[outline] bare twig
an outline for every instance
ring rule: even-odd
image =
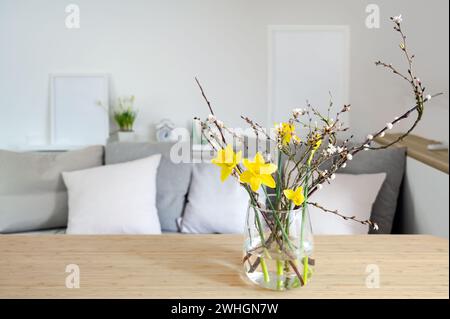
[[[376,230],[378,230],[378,225],[370,220],[361,220],[356,218],[356,216],[346,216],[339,213],[338,210],[331,210],[324,207],[318,204],[319,203],[308,202],[307,204],[315,207],[325,212],[333,214],[342,218],[345,220],[350,220],[361,224],[370,226],[371,227]]]

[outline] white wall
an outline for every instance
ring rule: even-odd
[[[351,124],[359,135],[364,135],[372,129],[384,124],[387,119],[398,114],[413,102],[406,86],[372,64],[378,57],[393,62],[402,61],[396,48],[399,41],[392,31],[388,19],[390,15],[403,13],[411,44],[417,54],[418,67],[422,78],[433,91],[448,91],[448,1],[376,0],[381,9],[382,27],[378,31],[365,28],[365,7],[371,1],[351,0],[225,0],[79,0],[67,1],[45,0],[0,0],[0,146],[22,144],[29,140],[36,141],[44,138],[48,113],[48,74],[54,72],[106,72],[111,75],[112,95],[135,94],[140,111],[136,129],[143,135],[150,136],[154,124],[162,118],[171,118],[178,126],[187,126],[194,115],[206,116],[207,112],[193,80],[194,75],[200,77],[220,116],[231,125],[240,125],[239,115],[243,113],[263,123],[267,120],[267,38],[267,25],[351,25],[351,39],[350,101],[353,106]],[[431,104],[417,132],[427,137],[448,140],[448,95]],[[65,6],[72,2],[78,4],[81,10],[81,30],[65,29]],[[324,87],[324,95],[328,94],[328,88]]]

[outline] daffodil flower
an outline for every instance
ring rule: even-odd
[[[305,199],[304,194],[303,187],[299,187],[294,190],[292,189],[287,189],[283,192],[286,198],[290,200],[297,206],[298,206],[302,205]]]
[[[289,123],[281,123],[277,128],[279,136],[280,136],[282,145],[288,145],[293,137],[295,136],[295,127],[293,124]]]
[[[241,162],[242,154],[242,150],[237,153],[234,152],[231,143],[225,149],[219,150],[216,158],[212,159],[212,163],[220,167],[221,169],[221,181],[224,182],[233,172],[234,168]]]
[[[254,192],[257,192],[262,184],[267,186],[271,188],[275,188],[276,184],[272,174],[277,170],[277,166],[271,163],[266,163],[262,155],[258,152],[255,157],[253,161],[246,159],[243,160],[243,163],[247,170],[240,175],[240,179],[241,183],[248,184]]]

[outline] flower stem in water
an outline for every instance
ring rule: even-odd
[[[277,279],[277,289],[279,289],[279,290],[283,288],[283,282],[282,277],[284,273],[283,269],[284,265],[282,261],[281,260],[277,260],[276,262],[277,268],[277,274],[278,278]]]
[[[305,256],[303,260],[304,268],[304,272],[303,279],[304,277],[304,282],[306,285],[308,278],[308,258],[305,254]]]
[[[270,279],[266,263],[264,258],[260,257],[260,261],[261,267],[263,272],[264,280],[266,283],[270,282]]]

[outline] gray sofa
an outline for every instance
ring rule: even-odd
[[[55,153],[51,152],[18,153],[0,150],[0,234],[20,233],[25,234],[63,234],[67,223],[67,195],[61,175],[62,171],[70,171],[125,162],[150,156],[154,154],[163,154],[157,177],[157,208],[163,232],[178,232],[177,221],[183,214],[189,190],[193,165],[199,165],[187,163],[174,164],[170,159],[170,154],[173,144],[167,143],[111,143],[105,146],[94,146],[81,150]],[[386,172],[387,176],[372,210],[372,219],[380,225],[381,233],[391,233],[405,167],[405,150],[396,148],[382,151],[363,153],[341,172],[351,174]]]

